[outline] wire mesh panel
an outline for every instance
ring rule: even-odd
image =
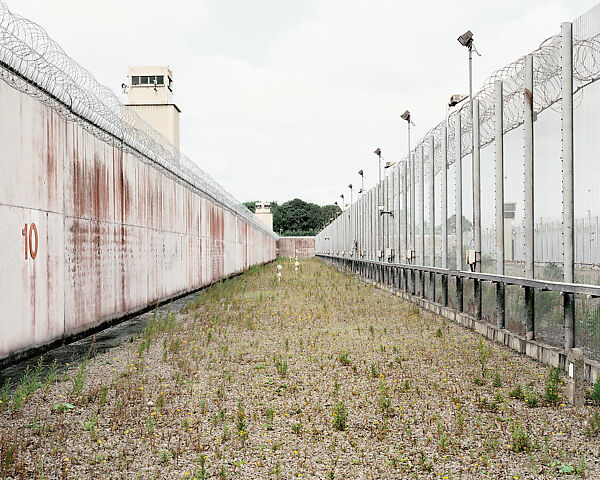
[[[560,292],[546,291],[538,291],[535,295],[535,333],[536,339],[557,347],[562,347],[564,343],[563,299]]]
[[[525,321],[526,317],[525,298],[524,290],[518,286],[510,285],[506,287],[506,305],[505,309],[506,323],[506,328],[511,331],[521,335],[524,335],[526,331],[526,325]]]
[[[497,325],[496,295],[496,285],[492,283],[488,282],[482,282],[482,320],[493,325]]]
[[[448,303],[450,308],[455,309],[457,308],[457,306],[456,277],[449,276],[448,281]]]
[[[470,279],[464,279],[463,284],[463,294],[464,310],[468,315],[472,316],[476,316],[476,309],[474,291],[474,281]]]
[[[576,309],[575,340],[575,345],[582,348],[587,355],[595,360],[600,361],[600,299],[596,298],[587,298],[581,295],[576,295]]]
[[[496,234],[495,223],[495,154],[494,145],[492,144],[481,149],[480,160],[481,164],[480,169],[481,183],[481,227],[482,231],[481,254],[481,272],[496,273],[496,243],[495,238]]]

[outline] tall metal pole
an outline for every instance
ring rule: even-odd
[[[462,270],[463,254],[463,234],[462,219],[463,215],[462,210],[462,154],[461,148],[462,144],[461,116],[458,112],[454,117],[455,123],[455,184],[456,206],[455,222],[456,232],[456,270]],[[456,278],[457,298],[457,308],[458,312],[463,312],[463,280],[460,276]]]
[[[406,262],[406,254],[408,250],[409,246],[408,235],[408,205],[407,201],[408,199],[407,184],[408,186],[407,178],[408,170],[407,165],[409,162],[409,157],[402,163],[402,203],[403,207],[402,218],[403,246],[403,250],[402,255],[405,262]]]
[[[419,180],[420,184],[419,195],[419,214],[420,226],[419,224],[420,232],[419,230],[420,238],[420,249],[419,247],[420,255],[420,265],[425,265],[425,240],[424,233],[425,221],[424,208],[425,194],[424,171],[424,164],[425,162],[423,145],[421,145],[419,149]]]
[[[430,188],[429,193],[429,215],[430,227],[429,231],[430,239],[430,265],[434,267],[436,266],[435,257],[435,145],[433,136],[429,136],[428,140],[429,154],[429,184]],[[430,299],[435,302],[435,274],[430,273]]]
[[[561,85],[562,107],[562,163],[563,177],[562,181],[563,199],[563,220],[564,282],[574,283],[575,262],[574,249],[574,151],[573,128],[573,61],[572,57],[573,47],[572,25],[569,21],[561,24]],[[567,293],[564,297],[564,331],[565,351],[567,352],[575,346],[575,295]]]
[[[524,225],[525,229],[525,256],[526,278],[534,278],[534,171],[533,116],[534,112],[533,107],[533,56],[528,54],[525,58],[524,116],[524,165],[525,213]],[[526,335],[528,339],[535,339],[534,326],[534,289],[530,287],[525,287],[526,305]]]
[[[505,250],[504,229],[504,165],[503,142],[503,84],[502,80],[495,80],[495,158],[496,176],[495,180],[496,184],[495,208],[496,212],[496,273],[503,276],[505,272],[504,263]],[[505,286],[501,281],[496,284],[497,323],[499,328],[505,329]]]
[[[404,173],[402,182],[402,198],[404,205],[404,215],[403,219],[404,223],[404,250],[403,255],[406,259],[406,254],[408,251],[410,243],[408,239],[408,184],[407,180],[408,170],[408,165],[410,161],[410,121],[406,123],[408,123],[408,151],[406,159],[404,163],[403,172]]]
[[[415,180],[415,158],[416,154],[410,154],[410,188],[411,202],[410,220],[411,224],[410,228],[411,232],[411,250],[415,253],[416,247],[416,203]],[[416,253],[412,254],[416,256]]]
[[[473,187],[473,222],[474,236],[475,258],[475,271],[481,272],[481,199],[480,176],[480,129],[479,106],[479,100],[474,98],[472,107],[473,107],[472,125],[473,145],[472,167]],[[481,281],[476,279],[474,282],[475,317],[480,320],[482,316],[482,288]]]
[[[377,208],[376,213],[378,220],[378,233],[379,246],[379,250],[381,257],[379,260],[383,260],[384,243],[383,236],[383,217],[380,213],[379,206],[383,204],[382,198],[383,196],[382,180],[381,175],[381,153],[378,148],[378,169],[379,181],[378,185]]]
[[[410,205],[411,209],[410,213],[410,217],[411,226],[410,224],[411,244],[410,248],[411,252],[411,262],[414,262],[416,247],[416,220],[415,216],[416,206],[415,183],[415,158],[416,154],[410,154],[410,192],[411,200]],[[414,268],[411,272],[411,293],[414,295],[416,291],[416,274]]]
[[[419,218],[420,222],[419,226],[420,242],[419,240],[420,246],[419,250],[420,252],[420,265],[425,265],[425,220],[424,209],[425,193],[424,170],[424,165],[425,161],[423,144],[419,149],[419,180],[420,184],[419,195]],[[420,273],[420,294],[423,298],[425,295],[425,275],[422,270]]]
[[[441,197],[441,223],[442,227],[441,238],[442,245],[441,246],[441,266],[443,269],[447,269],[448,245],[447,222],[447,186],[448,188],[447,179],[447,149],[448,145],[447,138],[447,127],[442,125],[441,140],[441,171],[440,169],[442,186]],[[442,304],[447,307],[448,304],[448,276],[444,274],[442,277]]]

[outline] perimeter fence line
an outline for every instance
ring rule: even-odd
[[[580,346],[589,358],[600,361],[600,254],[596,239],[600,200],[597,190],[600,112],[600,25],[600,5],[573,21],[562,23],[560,33],[544,41],[539,48],[494,73],[472,98],[473,116],[468,101],[458,107],[448,118],[428,131],[393,168],[388,168],[380,183],[365,192],[316,235],[316,254],[355,272],[460,313],[466,313],[501,330],[514,332],[531,342],[539,341],[566,352]]]

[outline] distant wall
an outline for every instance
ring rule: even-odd
[[[279,237],[277,241],[278,256],[283,257],[293,257],[306,258],[315,256],[315,237]]]
[[[144,157],[107,144],[79,125],[69,122],[44,103],[0,81],[0,217],[2,248],[0,258],[0,359],[75,334],[182,293],[196,289],[251,266],[271,261],[276,256],[276,239],[248,223],[198,190]]]

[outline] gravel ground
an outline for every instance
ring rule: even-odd
[[[547,388],[562,398],[564,388],[546,367],[481,338],[469,331],[312,259],[302,261],[297,275],[288,259],[281,259],[282,281],[277,283],[275,264],[252,269],[246,274],[203,291],[180,312],[156,316],[141,335],[52,379],[30,377],[14,394],[2,391],[0,409],[0,478],[236,479],[301,478],[311,479],[397,479],[406,478],[457,479],[600,478],[600,441],[589,423],[597,407],[573,408],[547,394]]]

